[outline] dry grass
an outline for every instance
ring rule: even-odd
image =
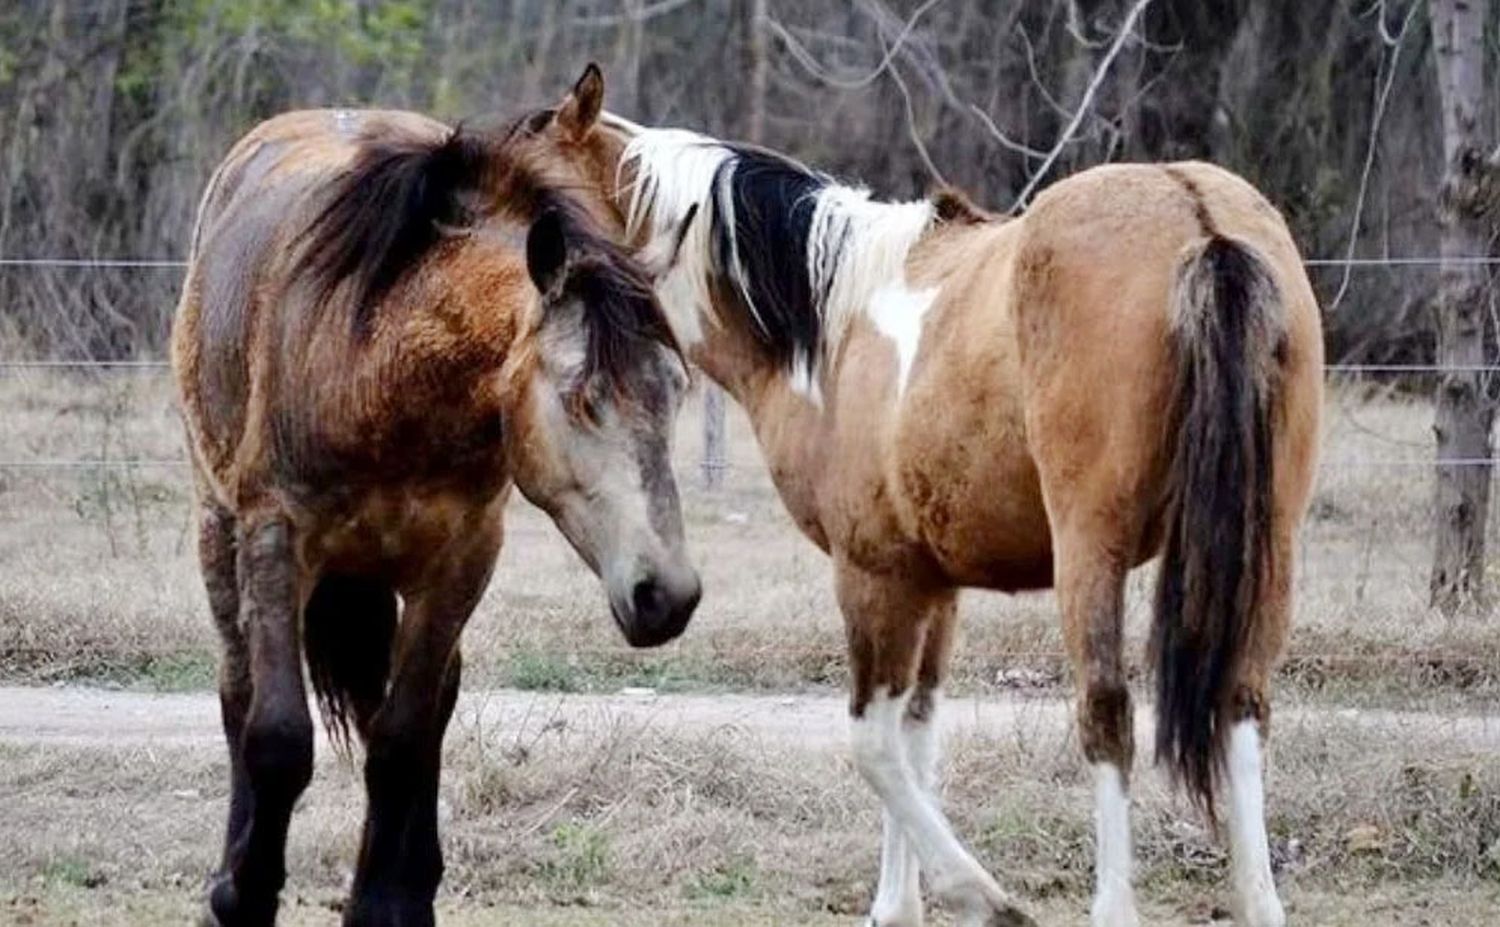
[[[847,923],[867,906],[876,867],[879,814],[836,742],[790,743],[737,726],[644,724],[623,718],[541,709],[494,729],[463,709],[448,742],[441,807],[449,867],[442,894],[445,909],[483,923],[489,911],[527,911],[524,923],[759,923],[798,924]],[[1500,900],[1500,776],[1494,731],[1476,740],[1472,726],[1435,724],[1432,719],[1352,719],[1324,711],[1290,712],[1278,727],[1269,789],[1274,862],[1297,923],[1478,925]],[[226,794],[225,765],[217,745],[0,746],[0,902],[42,924],[63,923],[74,910],[80,922],[151,923],[150,910],[188,912],[216,855]],[[1090,781],[1056,707],[1038,703],[1011,724],[958,733],[952,739],[944,802],[986,865],[1059,924],[1083,920],[1089,882]],[[1139,882],[1157,923],[1204,923],[1226,900],[1224,853],[1144,768],[1136,785]],[[327,922],[343,896],[356,846],[361,804],[357,771],[325,756],[295,819],[289,848],[291,923]]]
[[[797,533],[779,505],[744,419],[732,415],[728,486],[712,496],[699,489],[697,414],[685,414],[679,451],[689,537],[706,582],[705,602],[685,639],[660,651],[628,651],[608,622],[596,582],[540,513],[518,500],[512,509],[501,567],[466,636],[466,653],[475,678],[492,683],[570,690],[610,688],[627,683],[683,688],[723,687],[772,689],[843,682],[843,641],[824,556]],[[1344,387],[1331,392],[1324,469],[1309,526],[1298,583],[1299,615],[1283,677],[1297,688],[1346,703],[1495,705],[1500,699],[1500,623],[1476,618],[1446,621],[1425,606],[1431,476],[1426,467],[1394,465],[1396,461],[1423,461],[1429,453],[1430,414],[1421,402]],[[153,466],[134,469],[0,470],[0,673],[9,678],[114,680],[167,688],[211,685],[215,649],[196,569],[183,469]],[[180,454],[180,437],[166,376],[158,372],[107,373],[88,378],[14,372],[0,376],[0,416],[7,436],[0,460],[167,458]],[[1048,594],[1015,597],[967,594],[955,673],[959,688],[1053,687],[1064,680],[1054,599]],[[1128,601],[1132,654],[1140,655],[1149,615],[1150,570],[1134,576]]]

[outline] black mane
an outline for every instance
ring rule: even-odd
[[[655,342],[681,353],[643,268],[620,246],[601,233],[583,206],[541,173],[522,164],[511,146],[526,137],[535,118],[522,117],[499,131],[477,131],[460,126],[438,140],[413,137],[365,139],[353,164],[337,179],[327,203],[308,226],[294,274],[308,279],[318,300],[326,305],[347,282],[354,334],[366,337],[380,302],[426,256],[448,228],[470,228],[504,205],[532,222],[545,213],[557,214],[570,252],[567,286],[583,302],[587,340],[586,378],[603,377],[618,390],[630,363],[646,342]]]
[[[719,167],[711,192],[715,262],[749,311],[752,333],[777,363],[790,366],[799,360],[810,362],[818,356],[822,336],[822,306],[828,292],[816,292],[808,262],[809,236],[818,193],[831,183],[830,179],[782,155],[752,146],[726,145],[732,156]]]
[[[367,335],[377,304],[438,241],[443,227],[465,227],[475,222],[471,196],[483,187],[493,155],[491,138],[459,128],[437,141],[416,137],[365,139],[353,164],[336,181],[328,202],[309,224],[295,273],[309,279],[319,302],[328,302],[341,284],[348,281],[355,333]]]

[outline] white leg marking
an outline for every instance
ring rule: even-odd
[[[883,833],[879,887],[871,911],[871,923],[884,927],[916,927],[923,922],[923,908],[920,887],[920,866],[915,850],[892,814],[887,810],[883,816]],[[919,787],[936,802],[935,790],[941,745],[937,717],[941,699],[941,690],[933,690],[930,695],[929,708],[925,719],[915,719],[908,714],[904,719],[901,730],[903,752]]]
[[[888,813],[900,826],[917,855],[935,893],[959,910],[961,925],[989,925],[994,914],[1011,911],[1016,905],[959,842],[950,825],[930,795],[925,792],[902,749],[902,729],[909,693],[892,698],[878,688],[860,718],[853,719],[852,738],[855,760],[859,771],[881,798]]]
[[[1285,914],[1277,895],[1271,870],[1264,814],[1263,776],[1258,724],[1252,720],[1237,722],[1231,732],[1228,745],[1229,827],[1232,869],[1236,900],[1235,922],[1252,927],[1285,927]]]
[[[1137,927],[1139,920],[1135,906],[1132,885],[1133,854],[1129,814],[1130,805],[1121,771],[1113,763],[1095,763],[1096,889],[1091,915],[1092,927]]]
[[[873,927],[920,927],[924,918],[920,894],[919,865],[915,853],[895,817],[888,810],[883,813],[883,824],[879,880],[876,895],[872,904],[869,923]]]

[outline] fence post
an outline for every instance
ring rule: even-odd
[[[725,449],[725,403],[723,390],[712,381],[705,381],[703,397],[703,453],[701,463],[701,472],[704,488],[714,491],[720,487],[727,464]]]
[[[1431,0],[1429,7],[1438,82],[1445,170],[1440,198],[1442,264],[1436,325],[1438,365],[1446,368],[1436,386],[1434,427],[1436,448],[1434,551],[1430,590],[1432,604],[1450,616],[1468,602],[1482,602],[1484,594],[1485,532],[1489,503],[1491,471],[1489,464],[1444,465],[1443,461],[1487,461],[1494,410],[1486,394],[1486,377],[1474,368],[1483,364],[1486,316],[1486,268],[1470,262],[1450,259],[1483,254],[1491,237],[1483,191],[1489,171],[1500,174],[1500,166],[1486,160],[1484,146],[1484,5],[1463,0]]]

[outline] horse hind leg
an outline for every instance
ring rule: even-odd
[[[211,919],[226,927],[273,924],[285,875],[285,844],[292,808],[311,778],[313,767],[313,731],[302,680],[301,651],[297,628],[297,586],[289,523],[277,514],[243,517],[236,537],[235,570],[238,580],[239,622],[247,633],[252,692],[237,745],[248,789],[248,810],[227,849],[224,870],[211,887],[209,902]]]
[[[221,657],[218,682],[221,720],[229,756],[230,776],[230,794],[223,852],[216,879],[229,871],[231,848],[239,841],[249,821],[251,806],[250,786],[241,744],[252,693],[248,639],[240,622],[238,582],[236,568],[236,525],[233,515],[212,501],[204,501],[200,506],[198,548],[201,570],[212,617],[221,641]]]
[[[1290,620],[1291,598],[1290,566],[1294,541],[1282,537],[1275,546],[1276,567],[1274,577],[1253,618],[1235,697],[1233,720],[1226,742],[1224,768],[1228,805],[1228,820],[1235,921],[1253,927],[1285,927],[1286,917],[1274,884],[1265,821],[1263,748],[1268,739],[1270,727],[1269,676],[1275,660],[1283,648]]]
[[[837,568],[838,594],[847,627],[852,677],[851,732],[856,767],[881,800],[890,821],[913,850],[934,894],[945,904],[957,910],[962,927],[1033,927],[1034,923],[961,844],[952,827],[912,765],[909,720],[917,687],[922,646],[936,610],[952,609],[952,589],[924,590],[908,582],[872,575],[842,562]],[[904,898],[910,870],[902,870],[898,888],[888,892],[886,898]],[[930,707],[918,702],[916,715]]]
[[[1090,916],[1092,927],[1137,927],[1139,921],[1132,884],[1133,855],[1128,784],[1134,755],[1133,712],[1122,660],[1123,589],[1126,569],[1122,558],[1109,553],[1112,539],[1085,526],[1061,526],[1056,532],[1056,586],[1062,612],[1064,636],[1078,691],[1077,720],[1084,757],[1092,765],[1095,790],[1096,886]]]

